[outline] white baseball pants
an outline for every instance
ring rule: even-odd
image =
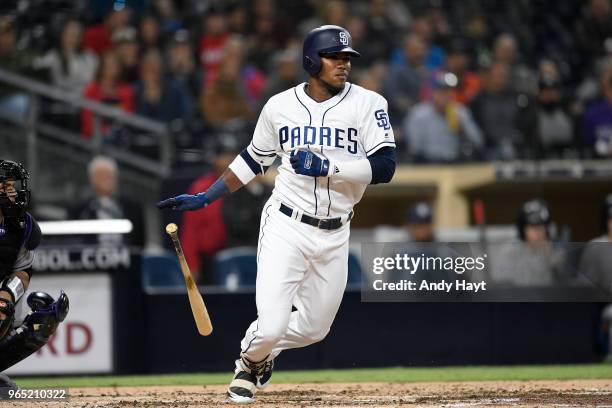
[[[258,249],[258,267],[256,285],[256,301],[258,317],[249,327],[241,343],[241,352],[252,362],[275,358],[283,350],[306,346],[322,340],[327,334],[339,308],[346,285],[348,269],[348,243],[350,231],[350,222],[335,230],[325,230],[303,223],[280,212],[278,199],[272,197],[266,204],[262,212]],[[292,313],[292,304],[297,310]]]

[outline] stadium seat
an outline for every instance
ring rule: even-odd
[[[254,286],[256,282],[257,264],[257,247],[237,247],[220,251],[216,256],[213,263],[213,283],[217,285],[223,286],[229,290],[233,291],[245,286]]]
[[[184,279],[177,259],[175,254],[169,251],[158,254],[143,254],[142,261],[142,271],[143,287],[167,287],[184,286]]]

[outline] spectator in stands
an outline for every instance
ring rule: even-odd
[[[497,246],[490,251],[494,252],[490,257],[490,275],[494,284],[531,287],[548,287],[559,283],[564,274],[564,267],[566,263],[566,254],[552,243],[552,219],[547,205],[543,200],[536,199],[525,202],[518,214],[516,225],[520,241]]]
[[[612,274],[610,267],[612,264],[612,194],[609,193],[602,204],[601,213],[601,227],[603,234],[589,242],[585,248],[581,258],[580,267],[580,275],[597,288],[602,289],[608,294],[612,293]],[[612,348],[609,353],[612,357]]]
[[[186,259],[195,280],[201,283],[210,283],[211,275],[207,274],[211,269],[211,263],[216,253],[227,246],[227,230],[223,220],[222,209],[226,198],[221,198],[212,204],[204,211],[183,212],[181,226],[181,239]],[[217,146],[212,169],[195,180],[189,188],[188,193],[193,194],[204,191],[211,186],[237,155],[238,146],[228,140],[220,140]]]
[[[560,78],[550,73],[541,77],[539,81],[539,92],[537,98],[538,115],[537,120],[537,140],[539,153],[538,157],[557,158],[563,158],[570,154],[574,144],[574,124],[571,116],[563,103]]]
[[[432,30],[432,41],[438,44],[445,45],[449,43],[452,35],[452,29],[447,14],[447,10],[443,7],[441,3],[430,2],[424,14],[424,16],[430,23]]]
[[[227,43],[230,38],[230,34],[227,28],[227,20],[225,14],[219,9],[211,7],[204,16],[203,21],[203,34],[200,39],[199,44],[199,52],[200,64],[204,74],[204,86],[207,87],[215,83],[224,53],[224,49]]]
[[[306,33],[314,27],[322,26],[327,24],[332,25],[336,25],[346,27],[347,20],[351,17],[351,13],[346,2],[343,0],[331,0],[326,2],[317,4],[317,12],[311,18],[303,20],[300,25],[299,33]]]
[[[391,57],[392,49],[394,42],[394,35],[397,28],[393,20],[390,16],[391,9],[386,6],[386,0],[369,0],[368,5],[368,9],[365,18],[366,27],[365,30],[365,38],[367,38],[370,56],[371,60],[363,63],[370,65],[379,61],[387,61]]]
[[[159,121],[169,123],[179,120],[183,123],[187,122],[191,117],[193,113],[193,102],[187,92],[180,85],[169,79],[166,79],[163,74],[163,64],[161,56],[157,51],[149,51],[145,55],[142,60],[140,80],[136,84],[134,88],[135,104],[135,111],[136,113]]]
[[[202,87],[202,75],[201,71],[197,69],[192,46],[190,42],[190,36],[188,30],[182,29],[175,32],[169,45],[167,54],[168,72],[168,76],[186,90],[193,101],[197,98]]]
[[[451,73],[439,73],[432,79],[432,96],[431,101],[423,102],[415,106],[406,117],[403,127],[403,136],[406,141],[409,155],[417,162],[451,162],[477,158],[483,143],[480,130],[472,118],[470,111],[464,106],[452,101],[451,91],[457,84],[457,78]]]
[[[480,13],[476,13],[468,17],[466,24],[464,26],[468,52],[470,55],[471,64],[470,69],[477,72],[481,67],[489,66],[492,61],[492,52],[489,39],[489,28],[485,16]]]
[[[132,88],[121,81],[121,67],[114,52],[108,50],[102,57],[94,81],[87,86],[84,93],[85,98],[104,103],[124,110],[130,112],[134,112],[134,98]],[[94,132],[94,126],[93,113],[87,109],[81,110],[81,117],[82,135],[86,138],[90,138]],[[110,124],[101,119],[100,130],[103,137],[109,136],[111,129]]]
[[[423,16],[416,18],[412,21],[411,32],[421,37],[426,44],[428,51],[425,60],[426,67],[431,70],[434,71],[442,68],[445,57],[445,50],[439,45],[432,42],[433,38],[433,28],[430,20]]]
[[[260,98],[263,106],[268,99],[274,95],[292,87],[302,82],[301,54],[301,50],[288,48],[278,52],[274,56],[272,66],[274,69],[267,81]]]
[[[358,74],[355,75],[355,83],[369,90],[379,93],[383,93],[384,80],[387,76],[387,67],[385,63],[379,61],[371,65],[364,70],[360,70]]]
[[[115,31],[128,25],[131,17],[131,13],[129,9],[125,7],[118,9],[114,9],[108,13],[101,24],[91,26],[87,28],[83,36],[83,48],[92,51],[99,56],[100,56],[113,47],[112,40],[112,36]]]
[[[525,95],[519,95],[510,88],[510,71],[507,63],[495,62],[489,67],[485,73],[483,90],[473,99],[470,107],[476,121],[483,132],[487,149],[487,158],[494,160],[512,160],[523,156],[527,144],[535,130],[534,110],[532,101]]]
[[[246,40],[246,49],[247,61],[259,70],[269,70],[274,67],[269,66],[271,58],[278,50],[286,47],[290,38],[286,23],[281,15],[282,7],[273,0],[255,0],[253,4],[252,32]]]
[[[264,17],[254,20],[254,33],[248,37],[248,55],[247,59],[259,69],[264,70],[272,68],[269,64],[271,59],[276,51],[285,45],[283,41],[276,36],[275,29],[275,20],[271,17]]]
[[[452,73],[457,77],[458,85],[452,89],[452,99],[456,102],[466,105],[470,103],[481,88],[481,83],[479,75],[469,70],[470,64],[469,55],[467,52],[467,46],[465,40],[461,38],[456,38],[451,41],[445,60],[445,68],[443,71]],[[421,98],[425,99],[429,99],[431,92],[431,85],[425,82],[421,92]]]
[[[412,205],[407,211],[404,226],[408,232],[409,236],[408,242],[402,246],[401,255],[406,255],[412,258],[430,259],[456,257],[447,247],[440,245],[435,245],[434,220],[433,208],[429,203],[421,201]],[[445,270],[442,265],[435,263],[414,272],[406,269],[392,270],[385,274],[386,282],[398,282],[402,280],[407,280],[417,282],[417,288],[424,279],[430,282],[439,282],[443,280],[449,282],[455,279],[457,275],[451,271]],[[427,292],[411,293],[411,296],[429,296]],[[391,253],[384,255],[388,257],[395,257],[396,254]]]
[[[457,77],[458,81],[457,87],[453,88],[452,94],[453,100],[464,105],[468,105],[480,90],[481,86],[480,78],[478,74],[470,70],[471,63],[466,41],[461,38],[455,38],[451,43],[448,51],[445,63],[446,71],[453,73]]]
[[[162,35],[170,37],[179,29],[183,28],[183,22],[177,12],[175,7],[175,3],[171,0],[156,0],[153,4],[154,10],[159,19],[159,24]]]
[[[518,45],[515,37],[509,34],[501,34],[495,39],[493,55],[493,61],[503,63],[507,65],[509,69],[509,74],[510,78],[509,83],[512,89],[518,93],[533,96],[537,93],[537,77],[533,71],[526,65],[520,61],[519,54]]]
[[[227,16],[229,31],[235,34],[243,35],[247,35],[249,29],[250,17],[247,8],[246,2],[235,2],[232,4],[228,5],[228,12]]]
[[[584,8],[582,14],[575,24],[574,34],[578,44],[578,48],[585,70],[582,74],[586,73],[589,69],[594,67],[594,63],[599,59],[604,57],[610,54],[610,46],[609,44],[612,40],[612,6],[609,0],[591,0],[584,3]]]
[[[323,21],[321,25],[329,24],[330,25],[336,25],[344,27],[346,22],[347,17],[351,15],[345,2],[341,0],[333,0],[328,2],[324,6],[325,8]]]
[[[48,70],[51,82],[55,86],[64,91],[80,97],[83,93],[85,88],[94,78],[98,63],[98,58],[95,54],[87,50],[83,50],[81,46],[82,27],[80,21],[73,19],[68,19],[63,26],[58,47],[51,50],[41,59],[41,65]],[[55,123],[63,125],[78,132],[80,125],[78,107],[62,102],[50,101],[46,106],[49,116],[49,120]]]
[[[583,251],[579,269],[580,277],[587,281],[589,286],[592,286],[608,295],[612,294],[612,274],[610,270],[610,265],[612,265],[612,194],[608,194],[602,205],[601,220],[603,234],[589,242]],[[604,307],[601,317],[601,325],[602,337],[607,339],[607,344],[604,346],[607,353],[603,361],[612,362],[612,304],[609,304]]]
[[[582,128],[584,140],[584,144],[589,148],[589,153],[599,158],[608,158],[612,157],[612,59],[609,59],[602,69],[600,76],[600,86],[603,99],[599,102],[594,104],[585,112],[582,123]]]
[[[118,58],[119,63],[121,64],[122,80],[123,81],[129,84],[133,84],[138,80],[140,72],[139,59],[139,45],[137,39],[137,32],[135,28],[131,27],[124,27],[114,32],[112,38],[114,50]]]
[[[0,69],[11,71],[26,76],[40,76],[41,72],[37,68],[38,63],[36,55],[25,50],[21,50],[16,47],[17,39],[17,32],[13,18],[8,16],[2,16],[0,19]],[[0,112],[7,116],[20,119],[24,117],[28,108],[29,100],[28,95],[18,90],[18,88],[2,83],[0,86]]]
[[[242,71],[241,45],[236,43],[234,48],[228,47],[219,70],[219,74],[217,80],[211,85],[204,88],[201,99],[201,107],[203,116],[206,122],[214,126],[220,126],[225,125],[234,120],[245,122],[252,119],[253,114],[247,96],[247,90],[243,83],[243,79],[241,75]]]
[[[162,40],[160,30],[159,23],[155,16],[151,15],[144,15],[141,20],[139,25],[140,39],[140,48],[142,55],[149,51],[153,50],[161,52],[162,48]]]
[[[61,34],[59,47],[51,50],[44,56],[41,62],[43,66],[49,70],[52,84],[60,88],[65,91],[78,95],[82,95],[85,86],[93,80],[97,68],[98,60],[95,54],[81,49],[82,24],[77,20],[73,19],[68,19],[64,25]]]
[[[129,219],[132,223],[132,232],[126,235],[116,234],[101,234],[84,239],[86,243],[96,243],[102,245],[130,245],[143,248],[145,244],[144,222],[143,207],[118,193],[119,170],[116,162],[108,157],[98,156],[89,161],[88,172],[90,185],[92,192],[91,196],[68,209],[69,218],[86,220],[95,219],[101,220],[108,219]]]
[[[418,202],[411,206],[406,214],[405,227],[409,234],[411,242],[434,242],[435,240],[434,234],[433,213],[433,208],[428,202]]]
[[[389,114],[392,124],[399,124],[408,111],[420,101],[421,89],[423,84],[429,79],[431,74],[425,64],[425,59],[428,51],[426,42],[419,35],[413,34],[409,34],[404,38],[403,57],[403,61],[392,64],[388,74],[384,82],[384,94],[389,103]]]

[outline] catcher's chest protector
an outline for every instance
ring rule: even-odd
[[[13,227],[9,225],[2,225],[0,228],[0,280],[2,280],[13,272],[13,266],[17,258],[19,251],[23,244],[23,240],[24,230]]]

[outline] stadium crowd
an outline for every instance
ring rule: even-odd
[[[0,68],[43,79],[72,93],[170,124],[172,129],[187,135],[185,145],[196,148],[217,143],[219,138],[234,138],[239,146],[248,140],[259,110],[270,96],[306,79],[301,66],[301,40],[311,28],[327,23],[347,27],[362,58],[353,62],[352,82],[384,94],[389,103],[390,115],[404,162],[449,162],[543,158],[612,158],[612,6],[610,0],[516,1],[492,0],[418,0],[407,2],[396,0],[329,1],[317,0],[197,1],[193,0],[9,1],[0,4]],[[48,102],[43,111],[49,120],[72,126],[85,138],[90,138],[95,128],[91,113]],[[0,109],[24,114],[28,99],[4,84],[0,88]],[[120,132],[110,123],[100,124],[106,142],[114,143]]]

